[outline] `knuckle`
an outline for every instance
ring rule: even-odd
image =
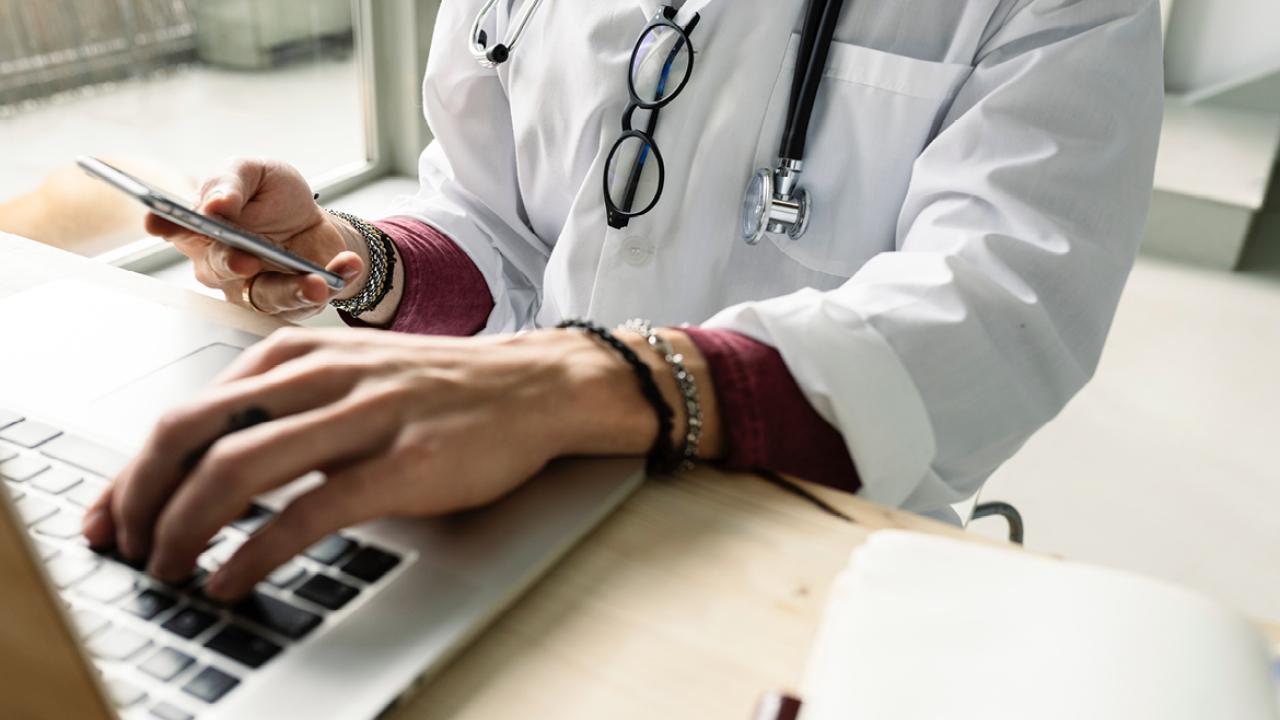
[[[171,445],[185,436],[190,428],[196,423],[199,416],[199,406],[188,404],[174,409],[167,412],[159,418],[152,435],[155,446],[162,448]]]
[[[246,466],[255,454],[253,447],[232,435],[218,440],[205,456],[200,471],[200,482],[208,483],[219,490],[231,489],[248,485],[250,480],[248,473],[244,472]]]

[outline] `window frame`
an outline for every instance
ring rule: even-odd
[[[430,139],[420,108],[420,83],[430,45],[431,32],[440,0],[351,0],[354,33],[365,130],[366,159],[352,162],[309,180],[322,198],[343,195],[389,175],[416,175],[418,155]],[[139,273],[148,274],[182,261],[183,257],[172,245],[159,238],[147,237],[91,258],[97,261]]]

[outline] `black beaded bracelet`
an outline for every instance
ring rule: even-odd
[[[596,336],[619,354],[633,370],[640,384],[642,393],[654,410],[659,426],[658,434],[647,456],[646,469],[652,474],[670,474],[679,469],[683,460],[682,454],[675,448],[672,438],[674,423],[674,412],[663,397],[650,368],[634,351],[605,328],[587,320],[571,319],[560,323],[557,327],[561,329],[576,328]]]

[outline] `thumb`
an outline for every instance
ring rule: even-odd
[[[203,214],[221,217],[234,220],[240,215],[246,201],[243,191],[239,188],[226,185],[215,185],[205,196],[199,210]]]
[[[260,189],[265,177],[263,162],[245,159],[236,159],[231,162],[228,168],[208,182],[202,195],[201,208],[202,212],[223,217],[234,221],[240,216],[249,198]]]
[[[335,293],[335,297],[342,299],[347,299],[354,296],[360,292],[365,268],[365,263],[357,253],[349,251],[340,252],[327,266],[326,270],[342,277],[346,285],[342,290]]]

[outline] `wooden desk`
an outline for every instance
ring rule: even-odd
[[[856,546],[875,530],[892,526],[973,539],[958,529],[821,488],[805,486],[857,520],[853,525],[821,512],[807,502],[759,479],[702,469],[678,478],[652,480],[445,669],[388,716],[393,720],[531,718],[747,718],[762,691],[797,688],[830,582]],[[0,235],[0,296],[55,278],[72,277],[133,292],[235,327],[261,333],[271,330],[273,322],[199,295]]]

